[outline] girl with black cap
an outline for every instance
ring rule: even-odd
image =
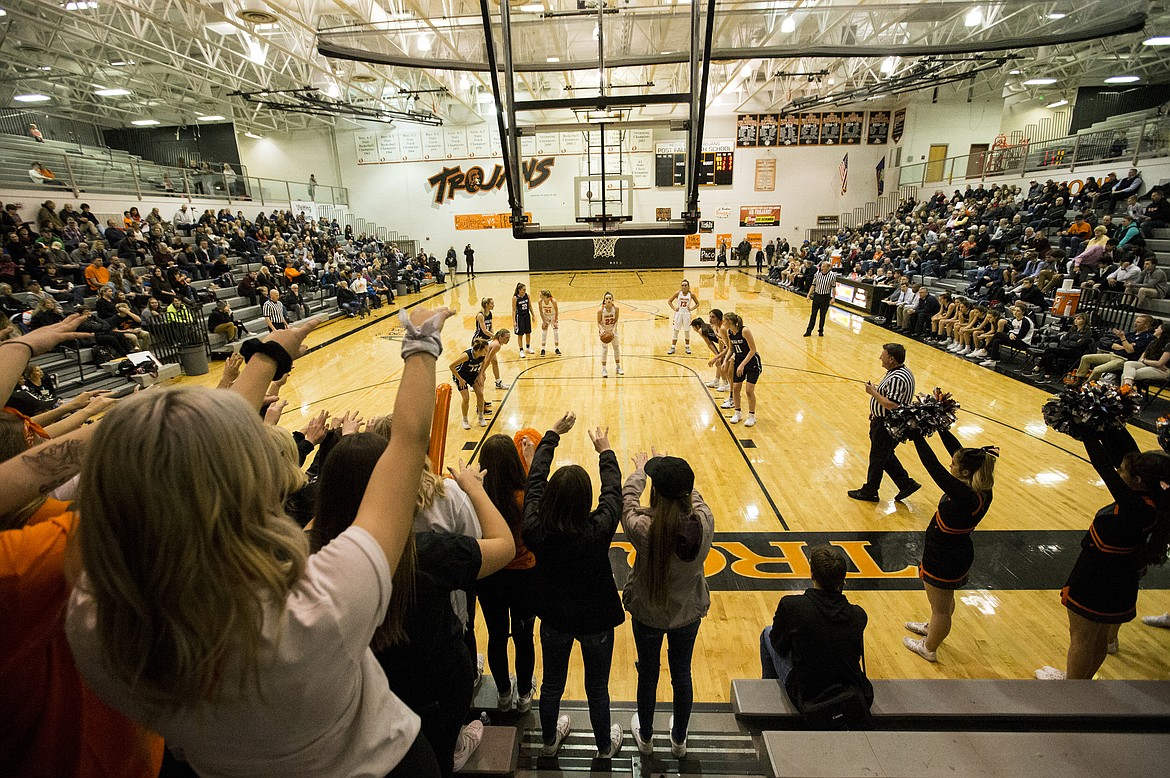
[[[647,756],[653,753],[653,723],[663,637],[667,639],[674,709],[669,728],[672,755],[680,758],[686,755],[686,739],[693,698],[691,660],[699,626],[711,603],[703,568],[713,537],[713,515],[700,494],[694,490],[694,474],[688,463],[680,458],[662,455],[652,449],[652,457],[641,451],[633,459],[636,469],[624,484],[622,525],[637,554],[624,590],[624,607],[630,612],[637,655],[637,711],[630,722],[637,749]],[[648,475],[652,480],[649,509],[640,504]]]

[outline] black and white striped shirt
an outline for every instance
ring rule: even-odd
[[[813,277],[812,288],[814,294],[823,295],[828,295],[832,294],[834,285],[837,275],[835,272],[831,271],[827,273],[823,273],[818,269]]]
[[[900,405],[904,405],[910,402],[914,396],[915,388],[914,376],[909,369],[902,365],[888,371],[886,375],[878,385],[877,390],[885,398]],[[883,417],[888,410],[872,396],[870,402],[870,413],[872,417]]]
[[[282,302],[269,300],[263,304],[263,316],[274,326],[287,324],[285,308]]]

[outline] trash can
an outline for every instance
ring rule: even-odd
[[[402,281],[397,281],[395,284],[395,295],[405,295],[409,293],[409,289],[406,283]]]
[[[179,360],[184,374],[190,376],[203,375],[209,373],[209,366],[206,351],[203,345],[182,346],[179,350]]]

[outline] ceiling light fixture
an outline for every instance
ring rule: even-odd
[[[1119,75],[1110,77],[1104,79],[1104,83],[1109,84],[1123,84],[1134,83],[1140,80],[1140,77],[1135,75]]]
[[[161,122],[157,120],[153,119],[140,119],[138,120],[134,120],[129,123],[135,126],[152,126],[161,124]]]
[[[542,3],[526,3],[526,4],[519,6],[519,10],[528,13],[541,13],[544,11],[544,7]]]
[[[1046,108],[1052,109],[1053,108],[1057,108],[1068,104],[1069,101],[1065,99],[1061,99],[1046,105]]]
[[[68,2],[65,2],[62,7],[67,11],[78,11],[95,9],[99,6],[96,0],[80,0],[76,2],[72,1]]]
[[[1059,20],[1064,18],[1069,14],[1062,12],[1052,12],[1047,14],[1047,18],[1051,20]]]
[[[899,61],[899,57],[891,56],[884,60],[880,66],[880,70],[883,74],[888,75],[892,74],[897,68]]]
[[[1020,75],[1022,71],[1018,69],[1014,69],[1009,71],[1009,75]]]
[[[112,60],[108,63],[112,66],[115,67],[129,66],[137,63],[133,60]]]
[[[197,117],[197,121],[204,122],[223,121],[227,117],[220,115],[206,115]]]
[[[1163,46],[1170,45],[1170,36],[1154,36],[1143,41],[1143,45],[1150,46]]]
[[[417,35],[417,47],[420,52],[428,52],[432,49],[433,41],[430,35],[424,34]]]
[[[976,6],[969,11],[968,11],[964,18],[964,25],[967,27],[975,27],[980,26],[983,22],[983,12],[980,6]]]
[[[261,139],[264,137],[251,131],[248,131],[243,134],[247,137],[253,139]]]
[[[782,33],[789,34],[795,31],[796,25],[796,21],[793,15],[790,15],[785,17],[781,24],[780,30]]]
[[[51,100],[50,96],[38,93],[27,94],[16,95],[12,98],[19,102],[33,103],[36,102],[43,102]]]
[[[551,63],[558,63],[561,61],[559,57],[553,56],[551,56],[546,58],[546,62]]]
[[[123,88],[99,88],[94,90],[95,95],[106,97],[112,97],[123,96],[132,94],[131,90]]]
[[[1034,78],[1023,81],[1023,85],[1030,86],[1035,86],[1050,85],[1057,82],[1057,78],[1044,77],[1039,78]]]
[[[250,36],[246,38],[246,55],[249,60],[255,64],[262,65],[265,63],[268,49],[267,44],[263,43],[260,39]]]
[[[0,17],[6,16],[7,15],[7,11],[2,8],[0,8]]]

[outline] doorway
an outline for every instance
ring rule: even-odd
[[[978,178],[983,175],[989,145],[985,143],[971,144],[968,157],[966,172],[966,179]]]
[[[944,144],[932,144],[929,149],[927,165],[926,169],[925,182],[934,182],[941,181],[945,178],[945,173],[948,145]]]

